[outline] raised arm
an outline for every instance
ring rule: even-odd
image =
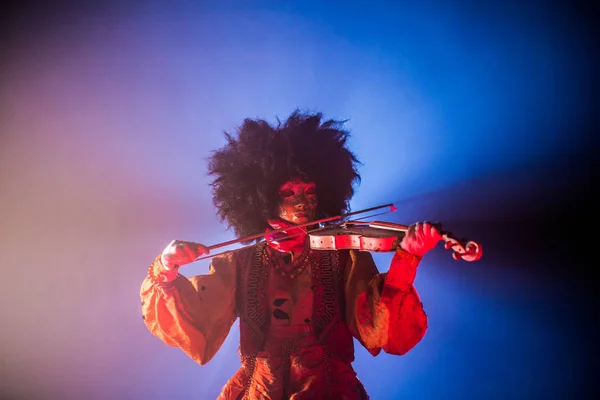
[[[364,252],[352,251],[345,270],[346,320],[353,334],[371,354],[376,355],[382,350],[390,354],[403,355],[412,349],[424,336],[428,326],[428,319],[414,285],[417,268],[423,255],[435,246],[441,237],[438,231],[430,223],[412,225],[394,256],[388,273],[379,273],[370,253]]]

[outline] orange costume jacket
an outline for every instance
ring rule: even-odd
[[[274,264],[283,256],[266,244],[214,257],[208,274],[188,278],[163,268],[159,256],[153,262],[141,288],[142,311],[145,323],[150,331],[168,345],[178,347],[202,366],[211,360],[226,338],[234,321],[239,318],[241,367],[225,385],[220,395],[220,400],[245,399],[364,399],[369,398],[351,365],[354,360],[354,338],[374,356],[384,351],[390,354],[403,355],[414,347],[423,337],[427,328],[427,317],[413,284],[420,259],[401,250],[396,250],[388,273],[379,273],[370,253],[352,250],[332,251],[310,251],[304,262],[308,264],[301,275],[292,280],[277,273]],[[281,309],[288,301],[309,308],[308,317],[299,322],[287,319],[289,315]]]

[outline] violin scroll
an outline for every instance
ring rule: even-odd
[[[444,246],[446,250],[452,250],[452,255],[455,260],[463,260],[469,262],[476,261],[481,258],[482,254],[482,250],[481,245],[473,241],[460,241],[450,235],[452,234],[444,232],[442,235],[443,239],[446,242]]]

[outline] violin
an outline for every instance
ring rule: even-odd
[[[399,248],[401,242],[409,227],[405,225],[379,221],[364,222],[358,221],[349,221],[322,227],[309,231],[301,230],[309,235],[309,247],[314,250],[339,250],[350,249],[373,252],[392,252]],[[482,246],[476,242],[455,238],[451,233],[439,230],[445,243],[445,250],[452,250],[452,255],[455,260],[461,260],[472,262],[482,258]],[[391,209],[387,212],[392,212],[398,209],[392,204],[387,204],[358,211],[335,217],[331,217],[295,226],[294,229],[317,225],[341,219],[353,215],[367,212],[387,207]],[[264,237],[267,233],[262,233],[217,244],[207,247],[211,250],[236,243],[247,241]],[[199,258],[195,261],[211,258],[223,253],[219,253]],[[280,231],[285,231],[286,227],[278,230],[272,230],[270,234]],[[247,247],[255,246],[260,243],[256,243]],[[294,237],[291,234],[288,238]]]
[[[379,221],[366,222],[350,221],[341,225],[317,230],[308,234],[311,249],[320,250],[336,250],[351,249],[372,252],[389,252],[394,251],[398,248],[409,227],[405,225]],[[452,255],[455,260],[462,260],[470,262],[478,260],[482,254],[482,247],[476,242],[456,239],[450,232],[440,231],[446,250],[452,250]]]

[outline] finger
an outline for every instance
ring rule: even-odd
[[[419,235],[423,233],[423,224],[419,222],[415,224],[415,235]]]
[[[413,225],[409,226],[407,233],[407,236],[409,236],[409,238],[414,238],[415,236],[415,229],[416,227],[414,223]]]
[[[431,225],[431,236],[436,238],[439,239],[437,240],[442,239],[442,235],[441,224],[437,223],[438,224],[435,223]]]
[[[194,261],[198,256],[198,255],[195,250],[195,248],[193,248],[188,245],[184,245],[181,249],[183,253],[182,256],[184,257],[190,262]]]
[[[436,239],[436,240],[440,240],[442,239],[441,230],[441,225],[438,223],[430,223],[430,233],[429,231],[430,236]]]
[[[428,222],[423,222],[422,227],[422,232],[424,236],[431,236],[432,228],[431,224]]]
[[[208,247],[202,244],[188,241],[178,241],[177,243],[179,247],[184,248],[188,251],[190,250],[196,254],[200,255],[209,253],[209,251]]]
[[[196,250],[198,255],[208,255],[210,252],[209,248],[206,246],[201,244],[197,244],[197,248]]]

